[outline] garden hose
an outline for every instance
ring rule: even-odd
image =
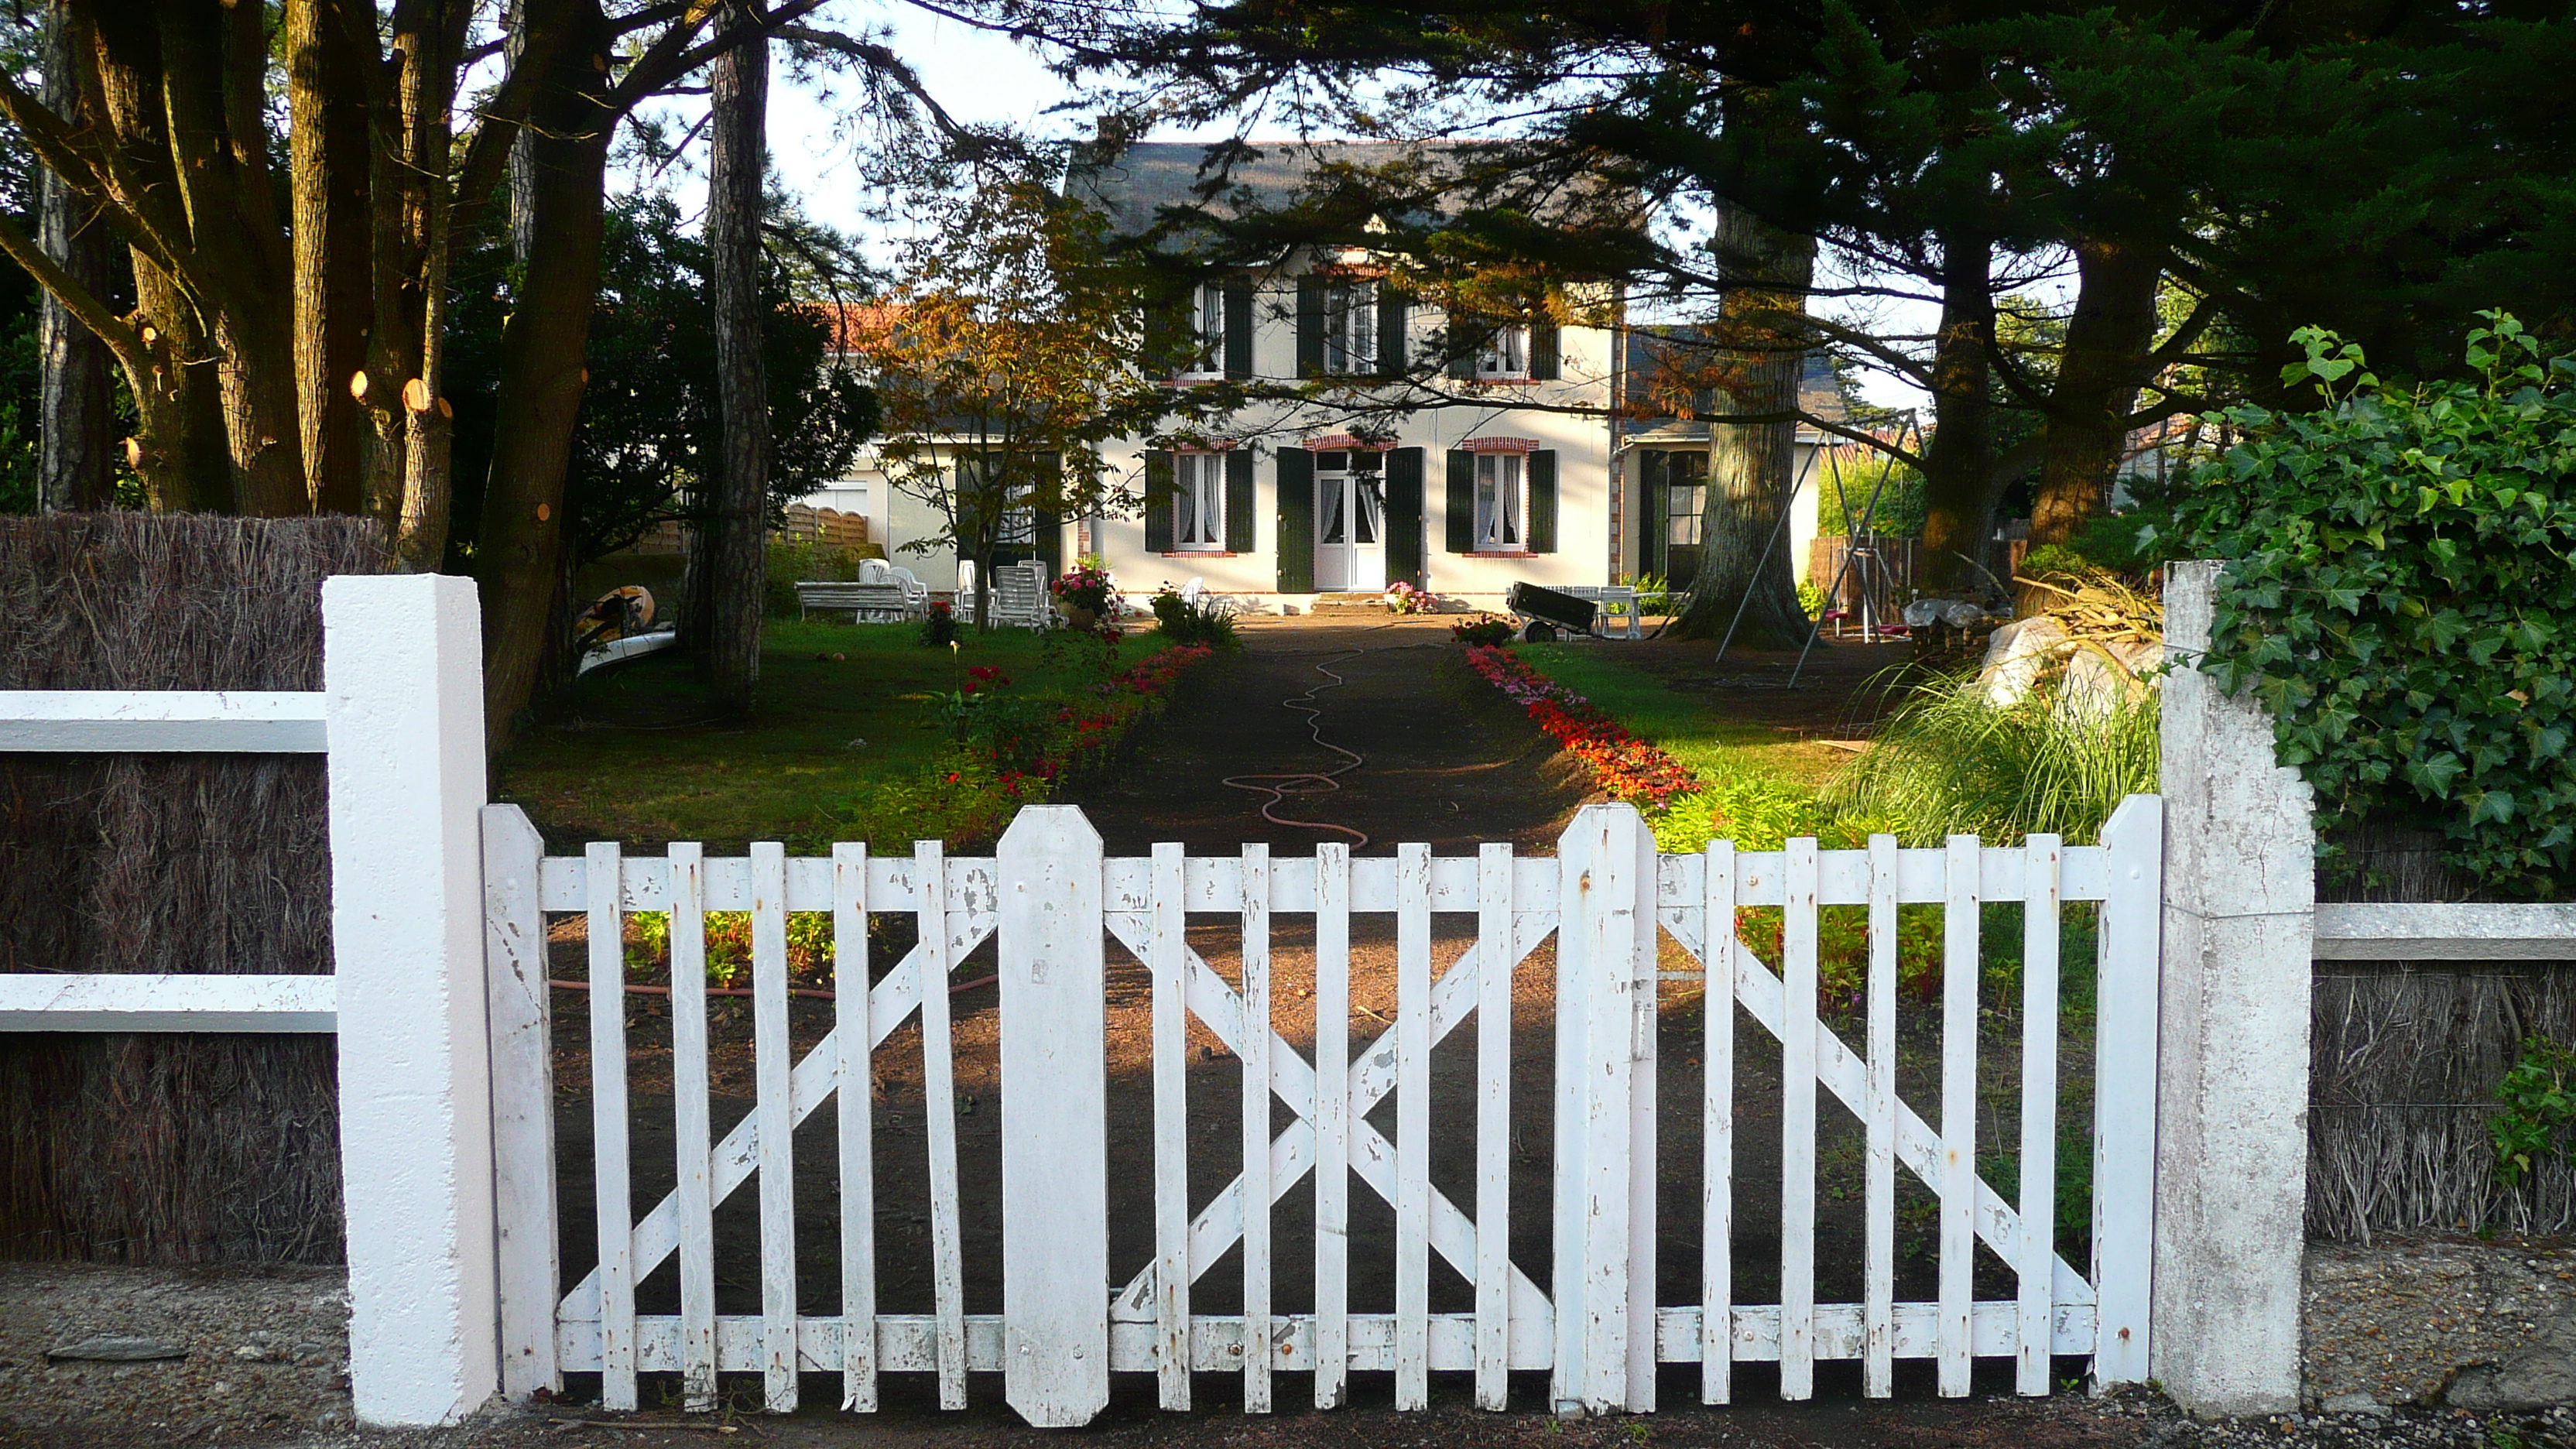
[[[1311,740],[1317,745],[1347,758],[1347,763],[1326,771],[1245,774],[1224,777],[1221,783],[1231,788],[1267,794],[1270,798],[1259,806],[1262,817],[1276,825],[1333,832],[1352,837],[1354,850],[1365,849],[1371,839],[1366,833],[1344,825],[1282,817],[1273,812],[1290,796],[1339,791],[1338,777],[1364,765],[1365,756],[1324,739],[1319,731],[1322,706],[1315,696],[1324,690],[1339,687],[1347,681],[1327,666],[1365,654],[1366,650],[1354,649],[1331,656],[1313,666],[1315,672],[1325,675],[1331,682],[1315,685],[1302,694],[1281,701],[1282,707],[1308,715]]]

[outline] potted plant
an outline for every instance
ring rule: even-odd
[[[1071,571],[1056,578],[1051,586],[1059,610],[1070,627],[1084,632],[1094,629],[1112,612],[1113,582],[1099,559],[1085,558]]]

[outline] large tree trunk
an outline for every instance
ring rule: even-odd
[[[2162,248],[2088,237],[2075,243],[2080,287],[2063,348],[2046,424],[2041,478],[2032,523],[2033,545],[2065,542],[2088,520],[2102,511],[2113,473],[2124,455],[2129,418],[2143,382],[2158,323],[2156,300],[2165,254]]]
[[[112,496],[113,401],[109,378],[110,350],[47,291],[40,299],[41,416],[37,487],[40,506],[51,511],[93,511],[108,506]],[[72,279],[104,302],[114,295],[115,254],[108,228],[62,179],[49,170],[38,169],[39,245]],[[55,112],[80,124],[90,119],[79,78],[83,62],[74,18],[57,2],[47,16],[44,100]]]
[[[372,5],[353,15],[347,0],[288,0],[283,11],[291,166],[295,376],[306,483],[318,512],[359,513],[365,504],[362,468],[366,423],[350,384],[366,357],[375,290],[366,67],[376,63]]]
[[[1979,586],[1978,566],[1991,531],[1998,486],[1994,476],[1993,403],[1990,388],[1996,310],[1991,285],[1992,241],[1982,233],[1962,226],[1941,235],[1943,310],[1931,377],[1935,426],[1925,448],[1926,520],[1919,554],[1922,586],[1935,592],[1964,592]]]
[[[759,675],[761,622],[765,598],[765,533],[770,433],[762,349],[761,237],[769,46],[754,17],[739,5],[727,10],[726,28],[747,33],[712,66],[712,137],[706,234],[718,368],[720,455],[716,484],[710,628],[704,653],[717,709],[737,714],[749,710]]]
[[[451,470],[452,408],[442,393],[450,246],[450,201],[444,167],[452,146],[452,99],[471,5],[464,0],[438,0],[412,10],[420,28],[395,35],[395,49],[405,57],[399,81],[399,111],[407,157],[404,211],[415,258],[406,273],[417,341],[416,368],[402,395],[406,420],[403,501],[394,545],[404,568],[427,572],[441,566],[446,550],[453,490]]]
[[[536,230],[546,241],[529,259],[500,347],[493,449],[475,561],[484,614],[487,745],[496,749],[508,741],[515,718],[530,702],[548,629],[560,626],[552,606],[563,539],[564,489],[574,427],[586,379],[586,342],[599,281],[606,156],[615,120],[603,103],[605,74],[593,64],[612,44],[597,0],[545,0],[568,10],[569,39],[556,53],[530,114],[536,180],[531,201]]]
[[[1721,205],[1713,246],[1728,277],[1738,279],[1721,300],[1721,340],[1729,352],[1720,398],[1728,414],[1781,415],[1781,421],[1712,424],[1711,470],[1705,495],[1702,554],[1689,608],[1677,627],[1684,637],[1721,638],[1732,626],[1735,640],[1753,647],[1795,647],[1805,640],[1810,622],[1797,598],[1794,569],[1783,528],[1796,482],[1794,417],[1810,339],[1803,320],[1814,260],[1814,239],[1783,232],[1732,203]]]
[[[187,210],[190,259],[210,294],[194,298],[211,316],[219,399],[229,442],[236,500],[243,512],[260,516],[292,516],[312,511],[301,461],[301,427],[296,385],[291,245],[277,223],[264,113],[267,49],[262,6],[207,10],[170,3],[161,7],[161,56],[219,56],[218,63],[163,64],[162,81],[178,195]]]

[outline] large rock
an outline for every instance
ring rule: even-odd
[[[2042,675],[2074,648],[2063,625],[2051,617],[2043,615],[2007,623],[1990,634],[1986,655],[1970,687],[1992,707],[2010,708],[2028,697]]]

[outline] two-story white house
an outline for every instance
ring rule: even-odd
[[[1467,608],[1498,608],[1512,582],[1592,586],[1656,575],[1684,587],[1695,567],[1709,425],[1647,417],[1661,329],[1627,326],[1617,293],[1606,282],[1565,313],[1457,322],[1387,285],[1388,259],[1360,237],[1354,244],[1287,248],[1263,265],[1206,277],[1161,320],[1183,337],[1165,385],[1181,390],[1240,380],[1309,396],[1255,400],[1206,426],[1194,446],[1157,447],[1135,438],[1107,444],[1103,460],[1140,506],[1077,518],[1034,516],[1012,555],[1040,557],[1054,573],[1079,556],[1098,555],[1131,598],[1192,579],[1261,611],[1306,612],[1325,594],[1378,594],[1398,579]],[[1223,208],[1196,194],[1206,148],[1196,143],[1143,143],[1075,165],[1064,186],[1131,236],[1148,230],[1169,207]],[[954,550],[905,550],[939,525],[864,454],[851,479],[820,489],[812,502],[867,514],[873,533],[939,589],[956,580]],[[1372,143],[1269,143],[1230,171],[1228,198],[1266,208],[1288,203],[1322,164],[1371,160]],[[1800,427],[1785,556],[1802,576],[1815,532],[1821,435]],[[1815,360],[1806,405],[1831,408],[1831,377]]]
[[[1469,346],[1448,341],[1471,331],[1387,285],[1385,258],[1364,245],[1295,248],[1261,268],[1205,280],[1188,301],[1187,342],[1169,385],[1187,388],[1232,378],[1324,383],[1317,401],[1257,401],[1215,423],[1200,446],[1150,449],[1137,439],[1111,445],[1107,461],[1137,482],[1142,514],[1069,520],[1071,552],[1099,555],[1129,591],[1192,579],[1257,606],[1301,612],[1326,593],[1377,593],[1399,580],[1462,603],[1493,608],[1514,580],[1556,585],[1606,584],[1624,565],[1613,511],[1611,406],[1622,361],[1614,306],[1578,309],[1613,317],[1612,326],[1567,325],[1544,315],[1478,321]],[[1066,187],[1132,232],[1149,227],[1162,207],[1190,204],[1205,148],[1196,144],[1141,144],[1075,168]],[[1262,157],[1234,168],[1232,182],[1266,203],[1284,202],[1321,158],[1352,151],[1352,143],[1264,145]],[[1443,401],[1393,413],[1360,400],[1403,395],[1400,383],[1370,384],[1430,368]]]

